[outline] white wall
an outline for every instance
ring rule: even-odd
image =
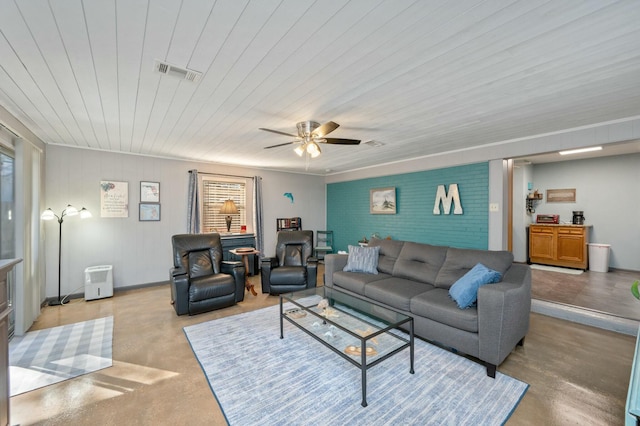
[[[640,271],[640,154],[627,155],[533,165],[533,186],[544,194],[544,198],[537,205],[536,214],[559,214],[561,222],[570,223],[574,210],[583,210],[586,219],[584,223],[592,225],[590,242],[597,243],[611,244],[610,267]],[[576,203],[546,203],[546,193],[547,189],[576,188]]]
[[[62,294],[83,292],[84,268],[92,266],[109,264],[114,266],[114,286],[118,288],[156,282],[167,281],[171,260],[171,235],[185,233],[187,228],[187,198],[188,170],[196,169],[200,172],[230,174],[246,176],[262,175],[264,207],[264,241],[265,255],[273,255],[275,251],[276,217],[301,216],[304,229],[324,229],[326,221],[325,204],[326,195],[323,177],[202,163],[163,159],[49,145],[46,158],[46,207],[50,207],[59,215],[68,203],[80,208],[84,206],[92,212],[94,218],[82,220],[77,217],[65,218],[63,223],[62,250]],[[100,218],[100,183],[101,179],[129,182],[129,218]],[[160,182],[161,222],[142,222],[138,221],[139,185],[142,180]],[[50,221],[45,223],[46,243],[46,297],[57,296],[58,250],[58,222]],[[294,196],[294,203],[282,194],[290,191]]]

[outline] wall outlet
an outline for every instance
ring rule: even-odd
[[[497,203],[490,203],[489,207],[489,211],[492,212],[498,212],[499,210],[499,204]]]

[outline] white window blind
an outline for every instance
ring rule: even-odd
[[[232,214],[231,232],[240,232],[241,225],[246,225],[246,188],[244,182],[235,182],[223,181],[212,179],[203,179],[202,214],[202,233],[216,232],[221,233],[227,232],[226,219],[226,215],[219,213],[222,206],[226,200],[231,199],[235,204],[239,212],[238,214]]]

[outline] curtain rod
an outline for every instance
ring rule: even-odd
[[[215,176],[234,177],[240,178],[253,179],[253,176],[232,175],[230,174],[214,173],[202,172],[196,171],[197,173],[198,174]],[[188,173],[192,173],[192,170],[189,170]],[[261,180],[263,178],[259,176],[258,176]]]

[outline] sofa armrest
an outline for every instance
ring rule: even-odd
[[[325,268],[324,285],[328,287],[333,287],[333,273],[338,271],[342,271],[347,264],[348,258],[348,254],[326,254],[324,260],[325,264]]]
[[[221,272],[227,274],[232,275],[234,279],[236,287],[235,290],[235,301],[240,302],[244,300],[245,289],[246,279],[246,273],[245,268],[243,263],[239,261],[221,261]]]
[[[528,332],[531,306],[531,271],[529,265],[519,264],[513,264],[506,272],[502,282],[483,286],[479,288],[477,306],[478,314],[479,358],[496,366],[503,361]]]

